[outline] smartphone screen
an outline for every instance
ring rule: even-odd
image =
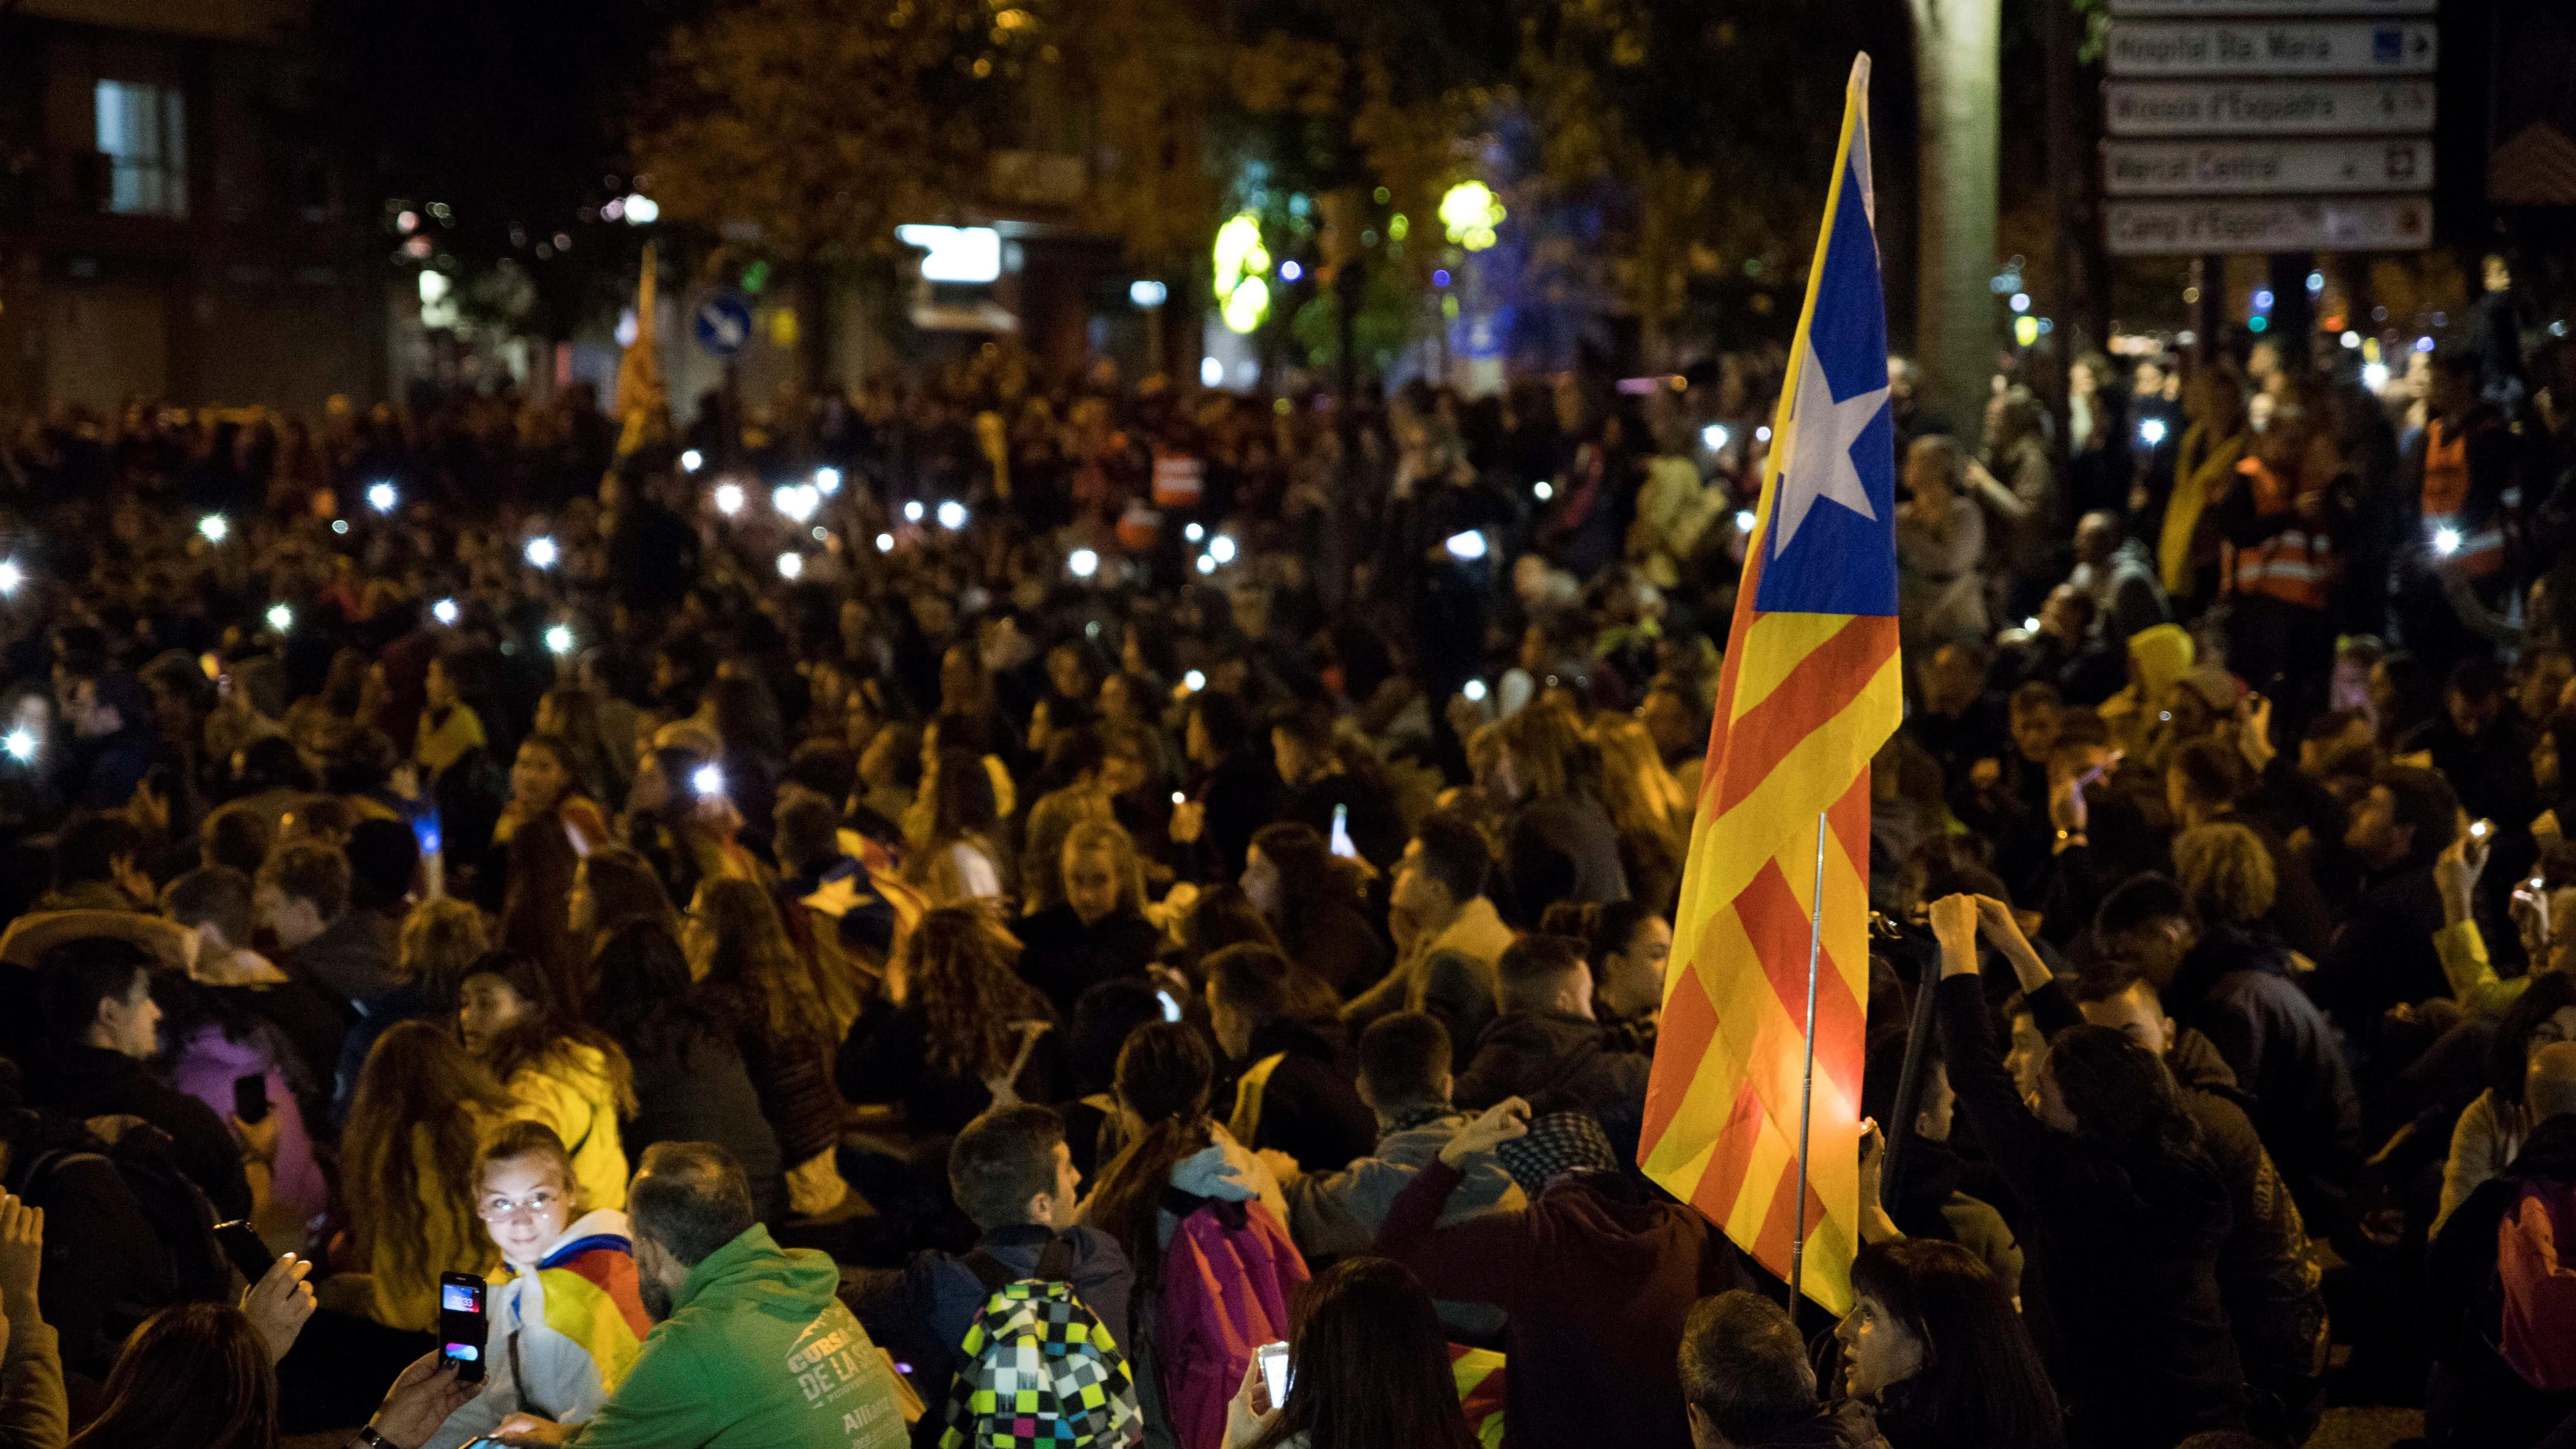
[[[483,1354],[488,1334],[486,1299],[488,1284],[473,1275],[450,1272],[441,1274],[439,1325],[442,1358],[456,1366],[461,1382],[481,1382],[484,1377]]]
[[[1183,1011],[1177,999],[1167,990],[1157,990],[1156,994],[1161,1010],[1163,1018],[1166,1022],[1180,1022],[1183,1018]]]
[[[1290,1366],[1288,1345],[1283,1342],[1274,1342],[1257,1348],[1256,1354],[1271,1408],[1275,1410],[1284,1404],[1294,1378]]]

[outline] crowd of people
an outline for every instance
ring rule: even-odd
[[[1733,359],[1636,392],[1574,374],[1472,399],[1420,384],[1356,403],[1123,387],[1107,367],[1054,379],[998,344],[923,377],[765,414],[711,396],[684,429],[491,395],[298,419],[148,408],[31,422],[0,451],[0,853],[0,1447],[579,1444],[596,1448],[1048,1443],[1210,1449],[1594,1446],[2201,1449],[2304,1442],[2329,1403],[2420,1403],[2436,1444],[2535,1445],[2576,1423],[2576,1291],[2552,1230],[2576,1222],[2576,862],[2555,808],[2576,788],[2576,429],[2558,409],[2570,355],[2433,354],[2382,394],[2269,343],[2242,357],[2077,359],[2067,435],[2009,378],[1981,420],[1929,417],[1891,358],[1907,720],[1874,761],[1863,1238],[1846,1315],[1826,1319],[1635,1166],[1715,683],[1762,468],[1778,359]]]

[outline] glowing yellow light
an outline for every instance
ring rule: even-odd
[[[1269,310],[1269,290],[1262,277],[1245,277],[1226,297],[1222,306],[1223,319],[1229,328],[1238,333],[1249,333],[1261,324]]]
[[[1247,272],[1255,270],[1249,264],[1254,253],[1262,253],[1266,267],[1267,253],[1262,247],[1257,219],[1247,212],[1231,218],[1222,225],[1216,235],[1212,251],[1216,293],[1227,295]]]
[[[2013,332],[2016,341],[2020,346],[2027,347],[2034,345],[2039,335],[2038,318],[2024,313],[2014,319]]]
[[[1398,241],[1405,240],[1409,232],[1409,218],[1400,212],[1391,217],[1388,226],[1388,234],[1391,239]]]
[[[1449,241],[1472,251],[1490,248],[1497,240],[1495,229],[1506,217],[1507,211],[1491,188],[1481,181],[1469,180],[1453,185],[1443,196],[1438,207],[1438,215]]]

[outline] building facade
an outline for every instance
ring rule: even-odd
[[[140,402],[192,406],[264,403],[309,410],[336,392],[367,402],[385,394],[387,361],[381,242],[371,199],[351,192],[346,154],[313,109],[301,0],[20,0],[0,6],[0,417],[80,406],[104,413]]]

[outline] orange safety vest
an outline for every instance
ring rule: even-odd
[[[2466,436],[2446,437],[2442,423],[2437,419],[2427,422],[2420,501],[2428,548],[2446,529],[2456,536],[2454,548],[2447,554],[2434,550],[2435,561],[2451,560],[2471,578],[2485,578],[2500,572],[2504,564],[2504,537],[2501,527],[2493,520],[2472,530],[2465,518],[2470,481],[2466,455]]]
[[[2337,565],[2331,536],[2311,531],[2294,519],[2290,525],[2259,543],[2236,551],[2232,585],[2237,592],[2269,596],[2306,609],[2324,610]],[[2258,459],[2249,457],[2238,463],[2238,470],[2252,489],[2258,518],[2292,514],[2297,493]]]

